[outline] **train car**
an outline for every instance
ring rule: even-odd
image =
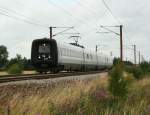
[[[49,72],[47,71],[57,72],[65,70],[66,71],[78,71],[95,70],[107,68],[110,68],[112,65],[113,59],[110,57],[101,53],[94,52],[86,49],[76,44],[62,43],[55,41],[57,40],[44,38],[42,39],[37,39],[32,42],[31,59],[33,65],[38,72]]]

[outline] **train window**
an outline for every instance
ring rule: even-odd
[[[66,49],[64,49],[64,56],[66,56]]]
[[[64,56],[66,56],[66,50],[64,48]]]
[[[66,50],[65,48],[66,54],[67,57],[68,52],[67,48]]]
[[[64,52],[63,49],[63,48],[61,49],[62,53],[62,57]]]
[[[70,56],[70,50],[68,48],[68,56]]]
[[[71,53],[72,58],[74,54],[73,53],[73,49],[71,52]]]
[[[72,50],[70,50],[70,55],[72,58]]]
[[[91,57],[91,61],[92,59],[92,55],[90,55]]]
[[[89,54],[87,54],[87,59],[89,59]]]
[[[69,51],[70,50],[66,49],[67,53],[67,57],[69,55]]]
[[[64,48],[64,57],[66,54],[66,52]]]
[[[67,49],[65,49],[65,56],[67,56]]]
[[[68,56],[68,50],[66,48],[66,56]]]
[[[67,56],[67,49],[65,49],[65,56]]]
[[[71,50],[69,50],[69,56],[71,56]]]
[[[62,57],[62,49],[60,49],[60,54]]]
[[[65,56],[65,49],[63,47],[63,56]]]
[[[80,52],[80,58],[82,58],[82,52]]]

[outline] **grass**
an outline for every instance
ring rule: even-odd
[[[35,71],[23,71],[22,75],[23,74],[35,74],[37,72]],[[10,75],[5,71],[0,71],[0,76],[6,75]]]
[[[9,107],[10,111],[10,115],[149,115],[150,111],[150,78],[148,78],[148,77],[138,81],[137,80],[133,81],[133,82],[130,87],[128,97],[126,100],[121,100],[117,98],[114,98],[108,91],[108,78],[106,77],[99,77],[99,78],[89,81],[79,81],[65,82],[60,84],[56,84],[56,87],[50,86],[39,88],[36,86],[23,86],[18,88],[17,90],[13,91],[11,87],[9,91],[8,89],[10,88],[4,87],[2,90],[1,96],[6,94],[7,95],[2,98],[4,99],[0,101],[0,114],[3,115],[7,114],[8,110]],[[11,91],[14,93],[10,94],[12,92]],[[8,93],[9,92],[10,96]]]
[[[8,75],[8,73],[4,71],[0,71],[0,76],[7,75]]]
[[[36,74],[36,71],[23,71],[23,74]]]

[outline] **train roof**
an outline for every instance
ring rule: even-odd
[[[61,47],[67,48],[79,50],[83,50],[88,53],[93,54],[95,54],[95,51],[84,47],[85,48],[81,47],[78,47],[80,46],[73,45],[69,43],[57,41],[58,46],[63,46]],[[101,55],[111,58],[113,57],[109,56],[108,55],[101,52],[98,52],[98,55]]]
[[[41,41],[43,40],[56,42],[58,46],[60,46],[64,48],[68,48],[74,50],[74,49],[79,51],[83,50],[87,53],[89,53],[95,55],[95,51],[90,49],[88,49],[81,45],[72,43],[61,42],[57,40],[53,39],[45,38],[41,38],[43,39],[36,39],[32,42],[36,42]],[[98,55],[102,55],[113,59],[112,57],[105,54],[101,52],[98,52]]]

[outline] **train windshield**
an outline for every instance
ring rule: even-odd
[[[45,44],[40,44],[38,47],[38,59],[41,60],[47,60],[51,59],[51,55],[50,48],[51,50],[50,44],[49,44],[43,43]]]
[[[50,53],[50,45],[48,44],[42,44],[40,45],[39,46],[39,53],[48,54]]]

